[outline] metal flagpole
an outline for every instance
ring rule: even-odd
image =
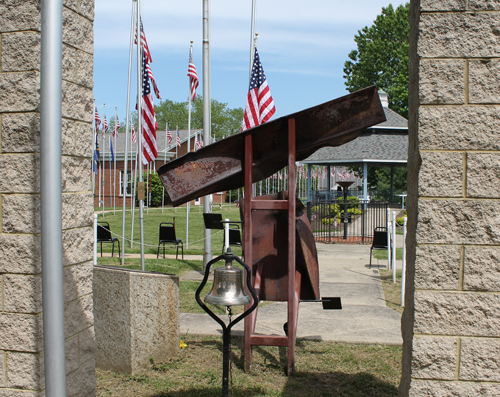
[[[113,183],[112,176],[112,158],[111,153],[112,141],[112,137],[110,133],[109,140],[109,145],[110,149],[109,158],[109,176],[110,176],[109,180],[109,184],[110,190],[109,188],[110,200],[110,207],[114,206],[113,205],[112,186],[112,181]]]
[[[121,249],[122,247],[121,263],[124,267],[125,247],[125,235],[126,213],[126,199],[128,184],[128,141],[129,137],[130,105],[131,84],[132,70],[132,57],[133,47],[134,25],[134,11],[135,1],[132,1],[131,31],[130,35],[129,52],[129,60],[128,77],[127,94],[126,117],[126,133],[124,153],[124,170],[122,186],[123,201],[122,222],[122,242]]]
[[[42,296],[44,357],[45,365],[45,392],[47,397],[66,397],[66,372],[64,318],[64,293],[62,231],[62,209],[61,164],[62,148],[61,139],[62,117],[62,51],[63,0],[41,0],[41,42],[40,93],[41,115],[40,126],[41,130],[40,149],[41,234]]]
[[[166,164],[167,151],[168,135],[167,137],[168,131],[168,122],[167,120],[166,127],[166,132],[165,145],[164,160],[164,164]],[[165,189],[163,186],[162,193],[162,214],[164,211],[164,201],[165,193]]]
[[[101,161],[101,156],[100,154],[97,165],[98,171],[98,181],[99,199],[99,207],[101,207],[101,172],[102,168]],[[95,138],[98,142],[98,132],[96,132],[96,134]]]
[[[114,211],[114,215],[116,215],[116,159],[117,151],[116,140],[118,133],[118,128],[116,128],[116,133],[112,135],[114,135],[114,148],[113,146],[114,152],[114,162],[113,187],[113,199]],[[115,126],[118,121],[117,108],[118,107],[115,107]]]
[[[204,141],[209,143],[211,132],[211,103],[210,80],[210,27],[209,23],[210,15],[210,5],[209,0],[203,0],[203,125]],[[204,227],[204,254],[203,256],[204,270],[207,264],[212,258],[211,235],[211,230]],[[203,202],[204,212],[209,214],[211,211],[211,195],[206,195]]]
[[[138,171],[138,154],[136,149],[135,161],[134,174],[134,179],[133,200],[132,218],[131,231],[131,240],[130,245],[131,243],[131,248],[133,248],[134,231],[135,211],[135,206],[136,202],[135,198],[137,193],[137,185],[138,179],[137,175]]]
[[[254,49],[255,43],[254,39],[255,35],[255,27],[256,5],[256,1],[258,0],[252,0],[252,4],[251,25],[250,46],[250,55],[249,76],[249,80],[250,82],[253,64]]]
[[[140,0],[137,0],[137,21],[136,26],[138,27],[137,38],[137,83],[138,87],[137,96],[138,126],[138,147],[139,187],[139,206],[140,228],[140,236],[141,270],[145,271],[144,244],[144,185],[142,169],[142,107],[142,58],[141,50],[142,50],[140,26]]]
[[[102,190],[103,204],[102,215],[104,218],[105,214],[105,164],[106,166],[105,157],[105,141],[106,143],[105,136],[105,130],[103,126],[103,155],[102,168],[103,166],[102,175]],[[103,112],[104,118],[103,120],[106,120],[105,107],[105,103]]]
[[[95,118],[95,100],[94,98],[93,107],[93,125],[92,146],[93,149],[92,154],[92,185],[93,201],[93,205],[94,207],[95,199],[95,174],[94,170],[97,170],[97,163],[96,165],[95,162],[96,147],[95,144],[96,131]]]
[[[191,150],[190,144],[191,136],[191,104],[192,100],[191,83],[191,77],[188,76],[188,87],[189,91],[188,102],[188,132],[187,151],[188,154]],[[190,205],[190,201],[188,201],[186,207],[186,249],[190,248],[189,247],[189,223]],[[192,45],[193,41],[191,41],[190,48],[190,54],[192,50]]]

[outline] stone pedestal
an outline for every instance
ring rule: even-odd
[[[149,366],[151,357],[157,362],[165,362],[179,352],[179,281],[178,276],[106,266],[94,266],[94,314],[96,345],[96,366],[102,369],[135,374]]]

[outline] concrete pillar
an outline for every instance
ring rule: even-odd
[[[4,296],[0,303],[0,395],[15,395],[14,389],[19,389],[25,397],[39,396],[44,389],[44,374],[42,326],[40,243],[40,188],[39,184],[40,126],[40,1],[2,0],[0,4],[0,37],[1,41],[0,88],[0,124],[1,128],[0,159],[0,290]],[[94,0],[89,0],[65,1],[63,13],[63,71],[62,138],[63,240],[66,357],[67,387],[68,396],[95,396],[95,377],[92,287],[92,219],[93,209],[91,179],[92,133],[93,41]]]
[[[500,3],[478,0],[460,1],[412,0],[410,15],[410,97],[408,179],[408,222],[406,302],[403,317],[403,373],[400,391],[401,396],[461,396],[498,395],[500,388],[500,194],[500,111],[500,93],[499,74],[500,42],[497,35],[500,22]]]

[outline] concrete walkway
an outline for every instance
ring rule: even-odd
[[[373,259],[372,268],[368,269],[370,250],[370,246],[364,245],[323,244],[317,243],[320,272],[320,293],[322,297],[341,297],[343,310],[323,310],[321,303],[300,303],[297,336],[301,338],[361,344],[377,343],[391,345],[401,345],[401,315],[385,305],[377,263],[382,268],[387,268],[387,261]],[[287,302],[277,302],[259,308],[256,329],[257,334],[284,335],[283,325],[287,320]],[[200,334],[221,335],[220,326],[206,314],[193,314],[181,313],[181,336],[185,334]],[[191,271],[180,279],[201,280],[201,274]],[[233,334],[243,334],[243,321],[233,328]],[[401,260],[397,265],[401,269]],[[399,241],[398,246],[402,245]]]

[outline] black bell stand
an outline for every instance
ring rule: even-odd
[[[223,330],[223,378],[222,397],[228,397],[229,371],[229,359],[231,339],[231,328],[240,321],[251,313],[258,305],[258,299],[251,283],[251,271],[248,265],[232,253],[228,247],[228,252],[215,258],[208,262],[205,271],[204,277],[202,282],[196,291],[195,296],[197,303],[216,321],[220,324]],[[253,299],[253,303],[251,307],[227,325],[204,304],[200,298],[200,294],[207,282],[212,264],[221,260],[227,261],[228,260],[237,262],[245,268],[246,272],[246,285]]]

